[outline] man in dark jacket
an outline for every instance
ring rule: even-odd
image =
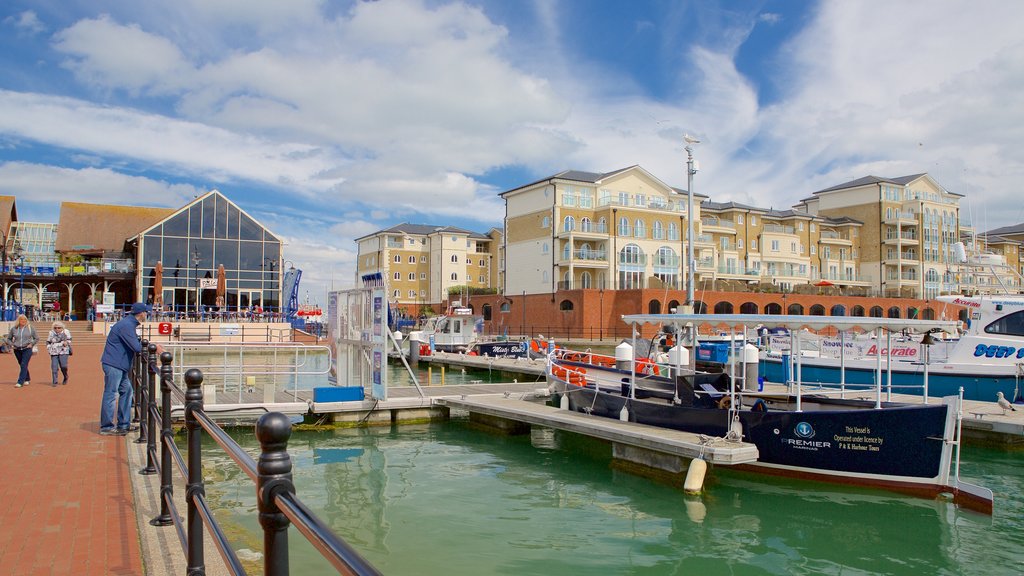
[[[141,303],[136,303],[131,306],[130,314],[113,325],[109,331],[101,358],[101,363],[104,374],[104,388],[100,416],[100,435],[126,435],[131,428],[131,416],[133,397],[133,390],[129,375],[135,355],[142,351],[141,343],[137,330],[140,324],[144,321],[149,310],[148,305]],[[114,421],[115,411],[117,418],[116,427]]]

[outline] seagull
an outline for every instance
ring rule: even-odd
[[[1012,404],[1005,398],[1002,391],[997,391],[997,403],[1000,408],[1002,408],[1003,416],[1007,410],[1016,411]]]

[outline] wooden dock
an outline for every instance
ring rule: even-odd
[[[503,395],[480,395],[461,397],[444,396],[436,399],[437,403],[447,407],[466,410],[473,414],[567,431],[613,442],[615,455],[621,458],[625,452],[639,453],[635,449],[688,460],[702,457],[711,464],[732,465],[756,462],[758,455],[757,448],[752,444],[740,442],[728,442],[721,439],[710,439],[701,435],[584,414],[560,409],[540,403],[521,400]],[[650,462],[641,462],[649,466]]]

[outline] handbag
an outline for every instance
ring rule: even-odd
[[[73,354],[73,349],[70,343],[68,345],[68,356],[74,355]]]

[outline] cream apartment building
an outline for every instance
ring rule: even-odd
[[[432,226],[406,223],[391,227],[356,239],[358,254],[356,273],[356,283],[366,274],[380,273],[386,280],[392,303],[422,306],[447,301],[450,288],[464,286],[471,288],[491,288],[498,277],[494,264],[498,248],[494,238],[500,238],[500,231],[492,229],[494,237],[450,226]]]

